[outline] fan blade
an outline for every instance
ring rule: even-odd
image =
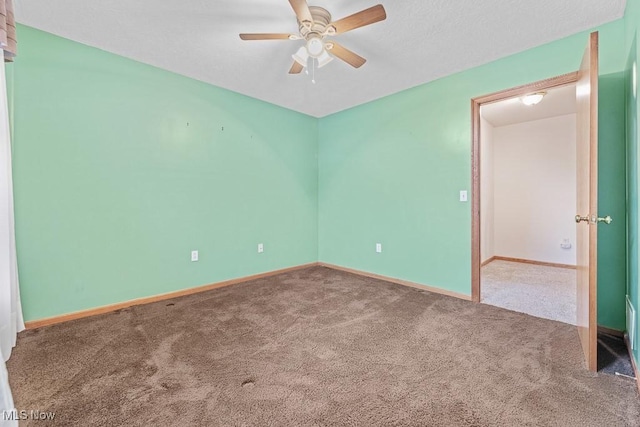
[[[358,28],[382,21],[386,19],[386,13],[384,7],[380,4],[367,9],[366,9],[344,18],[330,24],[336,29],[336,34],[344,33]]]
[[[267,33],[257,33],[255,34],[241,34],[239,35],[242,40],[279,40],[290,39],[291,34],[286,34],[282,33],[282,34],[275,33],[271,34]]]
[[[328,51],[332,54],[355,68],[361,67],[366,61],[366,59],[349,50],[338,44],[334,42],[330,42],[334,46]]]
[[[308,21],[309,22],[314,22],[306,0],[289,0],[290,3],[299,21],[302,22]]]
[[[289,74],[298,74],[303,70],[303,66],[296,61],[295,60],[289,72]]]

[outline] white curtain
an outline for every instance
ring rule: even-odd
[[[18,332],[24,329],[24,325],[19,294],[16,252],[13,201],[12,164],[9,116],[7,94],[7,82],[4,64],[0,64],[0,360],[0,404],[0,426],[15,426],[17,422],[6,418],[7,411],[14,409],[5,362],[9,357],[12,349],[15,345]]]
[[[19,290],[16,254],[14,218],[10,132],[5,66],[1,63],[0,70],[0,351],[5,361],[9,358],[11,350],[15,345],[18,332],[24,329]]]
[[[8,417],[9,414],[16,414],[8,379],[8,374],[5,364],[9,357],[12,349],[15,345],[18,332],[24,329],[24,325],[20,301],[16,253],[14,219],[12,168],[11,135],[7,94],[7,83],[5,66],[1,63],[0,68],[0,427],[18,427],[17,418]],[[5,61],[12,61],[17,52],[15,19],[12,0],[0,0],[0,45]]]

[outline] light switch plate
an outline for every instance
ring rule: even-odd
[[[462,190],[461,192],[460,190],[460,199],[458,199],[462,202],[467,202],[468,198],[468,194],[466,190]]]
[[[264,245],[261,243],[259,243],[258,246],[258,253],[263,253],[264,251]]]
[[[381,243],[376,243],[376,253],[381,253],[382,251],[382,247]]]

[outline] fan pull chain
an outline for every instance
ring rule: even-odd
[[[312,59],[312,83],[314,84],[316,83],[315,76],[315,69],[316,63],[315,59]]]

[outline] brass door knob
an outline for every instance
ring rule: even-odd
[[[579,223],[583,221],[588,223],[589,221],[589,217],[587,216],[581,217],[583,216],[577,215],[576,214],[575,219],[576,223]]]
[[[608,215],[604,217],[598,217],[597,220],[598,223],[603,222],[607,224],[611,224],[613,220],[611,217],[611,216]]]

